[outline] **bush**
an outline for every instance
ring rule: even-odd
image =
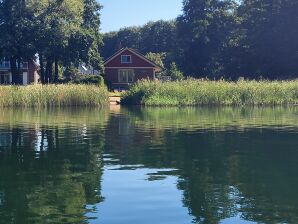
[[[108,92],[106,88],[93,85],[83,85],[65,84],[60,85],[39,85],[17,86],[0,86],[0,107],[12,107],[16,106],[27,107],[43,107],[56,106],[60,107],[65,106],[102,106],[108,104]]]
[[[79,84],[93,84],[101,86],[105,85],[104,84],[104,80],[102,76],[96,75],[78,75],[72,82],[72,83]]]
[[[168,76],[170,76],[173,81],[178,80],[182,80],[184,78],[183,74],[178,68],[175,62],[173,62],[172,64],[171,62],[170,68],[168,72]]]
[[[192,105],[236,105],[240,106],[245,105],[277,105],[298,104],[298,80],[290,81],[254,81],[240,80],[236,82],[222,80],[218,81],[214,81],[201,79],[187,79],[187,80],[167,82],[153,81],[143,80],[133,85],[123,96],[122,103],[125,104],[136,104],[158,106],[169,106]]]

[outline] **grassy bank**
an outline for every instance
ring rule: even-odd
[[[108,104],[108,90],[104,87],[99,87],[95,85],[76,85],[40,85],[18,86],[0,86],[0,107],[46,107],[53,106],[57,107],[70,106],[102,106]]]
[[[132,104],[153,106],[157,106],[204,105],[279,105],[298,104],[298,80],[290,81],[248,81],[242,80],[235,82],[226,81],[222,80],[218,81],[202,80],[188,79],[186,80],[173,82],[145,81],[138,82],[128,91],[123,95],[122,104]]]

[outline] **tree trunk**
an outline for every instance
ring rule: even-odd
[[[59,75],[58,60],[59,59],[55,58],[55,67],[54,71],[55,69],[54,74],[55,72],[54,77],[54,82],[57,83],[58,83]]]
[[[53,71],[52,67],[53,63],[51,59],[49,59],[51,58],[47,59],[46,68],[46,77],[45,75],[46,79],[45,82],[47,83],[51,83],[52,81],[52,71],[53,73],[52,69]]]
[[[49,83],[52,83],[53,81],[53,62],[51,59],[49,62]]]
[[[19,59],[17,59],[17,84],[22,85],[23,83],[23,81],[20,81],[24,79],[22,78],[21,80],[21,69],[20,64],[21,66],[21,60]]]
[[[16,85],[18,82],[18,75],[17,66],[16,59],[17,58],[13,57],[11,58],[10,59],[11,73],[12,77],[12,81],[11,83],[12,85]]]
[[[39,53],[40,68],[41,82],[43,85],[45,82],[45,74],[44,65],[44,61],[42,53]]]

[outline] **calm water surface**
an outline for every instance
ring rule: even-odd
[[[108,110],[93,109],[9,110],[0,110],[0,223],[39,223],[79,223],[106,224],[159,223],[163,224],[220,223],[250,224],[255,223],[298,223],[298,108],[146,108],[121,108],[115,107]]]

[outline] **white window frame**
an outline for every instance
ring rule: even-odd
[[[131,64],[132,62],[132,56],[130,55],[121,55],[121,63],[124,64]],[[123,58],[124,57],[129,57],[130,59],[130,61],[128,62],[124,61]]]
[[[135,81],[135,76],[134,69],[119,69],[118,72],[118,83],[132,83]],[[129,82],[128,77],[128,75],[126,75],[125,82],[122,82],[124,81],[120,80],[120,76],[121,72],[123,72],[124,71],[131,71],[133,75],[133,80],[130,82]]]

